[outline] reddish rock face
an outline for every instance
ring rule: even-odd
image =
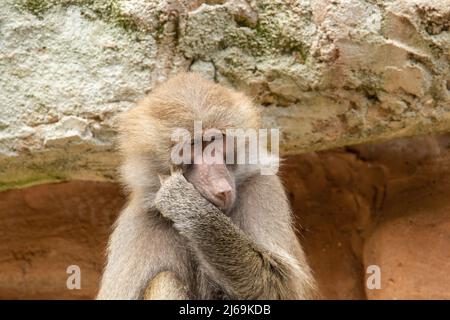
[[[117,214],[125,202],[118,185],[107,183],[74,181],[74,182],[36,186],[21,190],[12,190],[0,193],[0,299],[89,299],[95,296],[104,260],[104,252],[111,226]],[[66,284],[68,276],[66,272],[69,265],[78,265],[81,270],[81,290],[68,290]]]
[[[390,170],[389,179],[386,186],[387,195],[376,227],[366,242],[363,261],[365,266],[376,264],[381,267],[381,290],[366,290],[368,299],[450,299],[450,157],[448,140],[443,138],[439,140],[428,140],[427,145],[409,150],[403,148],[397,149],[397,158],[387,158],[379,160],[395,164],[394,170]],[[404,159],[404,166],[400,165],[400,155],[408,156],[408,160]]]
[[[450,298],[450,197],[450,135],[437,137],[422,137],[290,157],[286,161],[281,174],[291,201],[300,237],[316,277],[322,297],[337,299]],[[0,193],[0,298],[19,299],[68,299],[93,298],[97,292],[107,240],[112,224],[125,202],[119,186],[111,183],[73,181],[65,183],[43,185]],[[381,273],[381,289],[366,289],[366,268],[371,265],[379,265]],[[66,271],[69,265],[78,265],[81,270],[81,290],[68,290],[66,286],[68,275]]]
[[[441,208],[435,208],[434,204],[423,204],[422,201],[427,202],[431,199],[423,199],[422,195],[418,194],[407,206],[395,205],[390,213],[394,215],[401,212],[402,216],[384,220],[375,231],[366,244],[364,251],[364,265],[379,265],[381,270],[381,290],[366,290],[367,298],[372,299],[450,299],[450,203]],[[413,214],[404,214],[404,210],[417,205],[417,209]],[[450,189],[447,184],[447,194]]]
[[[358,160],[354,154],[342,151],[336,151],[317,154],[309,154],[288,159],[283,169],[285,184],[290,196],[301,239],[318,284],[322,297],[326,299],[361,299],[365,298],[363,283],[364,275],[364,268],[361,261],[364,242],[364,233],[371,224],[371,216],[374,204],[371,200],[377,198],[382,192],[384,173],[382,169],[376,166],[372,168],[368,163]]]
[[[295,215],[302,231],[302,239],[308,257],[316,276],[323,298],[344,299],[358,299],[362,298],[377,299],[450,299],[450,197],[450,135],[437,137],[420,137],[412,139],[402,139],[380,144],[366,145],[339,150],[303,155],[287,159],[283,170],[287,189],[290,194]],[[381,275],[381,290],[366,288],[367,268],[372,265],[380,266]]]

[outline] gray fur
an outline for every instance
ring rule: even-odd
[[[313,297],[313,281],[300,246],[292,228],[289,206],[278,177],[255,175],[238,189],[239,199],[229,218],[200,195],[198,191],[179,173],[175,173],[164,182],[154,198],[153,205],[149,213],[141,209],[145,206],[131,203],[118,220],[116,228],[111,238],[108,263],[103,278],[98,299],[140,299],[149,281],[162,271],[173,271],[189,289],[189,299],[305,299]]]

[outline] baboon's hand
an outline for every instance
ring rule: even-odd
[[[205,208],[216,208],[198,192],[193,185],[186,180],[181,171],[176,171],[166,178],[161,178],[161,188],[157,193],[154,202],[155,206],[163,216],[175,222],[187,219],[193,215],[201,214],[206,211]]]

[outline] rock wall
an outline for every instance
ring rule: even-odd
[[[6,189],[39,183],[74,179],[113,180],[117,158],[111,157],[114,116],[119,112],[132,106],[134,102],[171,74],[184,70],[198,71],[220,83],[238,88],[251,95],[262,109],[266,127],[279,127],[282,131],[282,152],[289,154],[450,129],[450,87],[449,68],[450,56],[449,7],[448,0],[383,1],[379,0],[303,0],[299,1],[247,0],[184,1],[126,0],[2,0],[0,6],[0,187]]]
[[[450,299],[450,279],[448,275],[450,268],[450,177],[450,135],[435,137],[423,137],[397,140],[381,144],[359,146],[343,149],[310,153],[288,157],[282,171],[287,191],[291,201],[300,237],[313,270],[323,299]],[[95,297],[104,259],[105,246],[112,224],[125,201],[118,185],[106,182],[89,182],[74,181],[0,192],[0,299],[83,299]],[[81,290],[67,290],[66,283],[68,276],[66,270],[69,265],[78,265],[81,270]],[[381,289],[368,289],[366,268],[371,265],[379,265],[381,273]]]
[[[262,110],[265,127],[281,129],[281,151],[287,158],[283,173],[306,252],[316,275],[323,298],[449,298],[450,192],[450,136],[436,134],[450,130],[450,8],[448,0],[257,0],[102,0],[1,0],[0,5],[0,188],[0,290],[0,298],[92,298],[95,294],[104,259],[104,249],[111,225],[125,200],[115,180],[118,160],[114,153],[114,118],[171,75],[186,70],[199,72],[216,82],[245,91]],[[66,290],[66,269],[70,264],[80,265],[82,272],[82,290]],[[370,290],[365,286],[366,268],[371,265],[380,265],[382,290]]]
[[[413,139],[398,139],[379,144],[360,145],[338,150],[311,153],[289,158],[284,169],[286,185],[300,227],[301,237],[313,269],[319,281],[319,288],[324,298],[343,299],[450,299],[450,250],[450,202],[448,196],[450,189],[450,135],[438,137],[417,137]],[[368,289],[366,282],[371,274],[366,271],[369,266],[379,266],[381,274],[381,289]]]

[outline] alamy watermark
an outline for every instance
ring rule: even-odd
[[[69,290],[73,290],[75,289],[80,290],[81,288],[81,270],[79,266],[77,265],[71,265],[67,267],[66,272],[69,275],[66,281],[66,286]]]
[[[377,289],[381,289],[381,268],[377,265],[369,265],[366,270],[366,273],[369,274],[366,281],[366,287],[371,290]]]
[[[189,130],[182,128],[175,129],[171,135],[171,140],[176,143],[172,149],[171,154],[172,163],[176,165],[187,164],[236,164],[241,165],[246,164],[259,166],[261,175],[274,175],[278,172],[279,166],[279,129],[254,129],[230,128],[223,131],[212,128],[203,130],[201,121],[194,121],[194,131],[193,138]]]

